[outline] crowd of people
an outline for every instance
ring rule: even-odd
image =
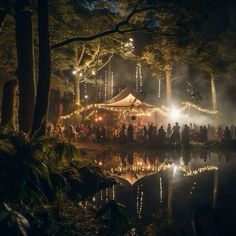
[[[54,126],[52,123],[49,123],[47,132],[49,136],[53,136],[61,139],[65,139],[71,142],[76,142],[85,141],[103,143],[111,140],[114,142],[123,144],[135,142],[143,142],[147,141],[151,142],[155,142],[159,144],[173,144],[177,145],[179,144],[188,145],[190,141],[206,142],[210,139],[220,140],[225,141],[229,141],[236,136],[236,127],[231,124],[230,126],[220,125],[216,126],[210,125],[205,126],[193,124],[186,124],[181,127],[177,121],[173,126],[169,123],[165,128],[162,124],[159,127],[155,126],[151,123],[147,125],[141,126],[131,125],[133,124],[126,125],[124,124],[119,127],[110,127],[90,125],[84,125],[84,124],[76,126],[68,125],[67,126],[59,125]]]

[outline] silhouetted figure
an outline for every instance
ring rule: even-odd
[[[172,138],[172,143],[175,144],[180,144],[180,125],[179,127],[178,122],[176,122],[176,123],[172,130],[173,130],[172,136],[171,140]]]
[[[228,142],[229,141],[232,139],[231,133],[228,127],[225,127],[224,133],[223,136],[223,140]]]
[[[147,127],[145,126],[143,127],[144,137],[145,142],[147,139],[147,135],[148,135],[147,131]]]
[[[134,130],[132,125],[129,125],[127,130],[128,134],[127,132],[128,140],[128,142],[133,142],[134,138],[133,136],[133,132]]]
[[[231,137],[234,138],[235,136],[235,127],[231,122],[230,127]]]
[[[166,138],[166,133],[163,127],[162,125],[158,131],[157,140],[160,145],[161,145],[165,144]]]
[[[95,132],[96,134],[96,139],[99,144],[101,141],[101,132],[100,127],[97,127]]]
[[[153,139],[155,139],[156,141],[157,135],[158,131],[157,133],[157,127],[155,125],[153,128]]]
[[[208,140],[208,130],[206,126],[204,126],[203,129],[203,138],[202,136],[203,142],[207,142]]]
[[[189,128],[185,123],[184,128],[182,132],[182,143],[184,147],[188,147],[189,146],[190,138],[190,129]]]
[[[148,134],[149,140],[153,140],[153,124],[151,123],[150,127],[149,125]]]
[[[125,144],[126,140],[126,137],[125,132],[126,128],[124,124],[123,124],[121,129],[120,132],[120,142],[121,144]]]
[[[101,130],[101,141],[105,141],[106,139],[106,131],[105,127],[102,127]]]
[[[199,133],[199,139],[198,137],[199,140],[197,141],[203,142],[203,131],[204,133],[203,128],[204,127],[200,126]]]
[[[220,140],[223,136],[223,129],[222,125],[219,125],[217,129],[217,136]]]
[[[167,141],[167,143],[170,143],[170,141],[172,133],[172,129],[170,123],[168,123],[166,135]]]
[[[73,126],[71,125],[67,127],[66,132],[67,138],[69,142],[71,142],[75,141],[75,131]]]

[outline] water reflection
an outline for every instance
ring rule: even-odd
[[[97,206],[101,206],[105,203],[112,199],[126,205],[128,213],[133,222],[140,221],[144,223],[150,222],[152,214],[159,212],[162,209],[166,209],[176,222],[184,223],[187,220],[191,220],[193,213],[201,206],[210,205],[211,209],[220,208],[230,205],[235,208],[236,184],[236,154],[231,152],[223,152],[215,153],[202,150],[192,152],[186,151],[147,152],[128,152],[106,153],[96,157],[96,162],[117,179],[119,183],[111,188],[102,191],[94,197]]]

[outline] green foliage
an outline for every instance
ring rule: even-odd
[[[10,232],[20,232],[19,235],[27,235],[26,230],[29,220],[30,228],[35,227],[40,232],[45,227],[50,227],[43,225],[50,219],[49,225],[56,223],[60,215],[59,211],[65,199],[77,201],[92,195],[102,189],[113,185],[115,182],[104,174],[99,168],[91,166],[84,166],[82,156],[73,145],[50,138],[43,137],[31,140],[23,133],[17,132],[2,126],[0,134],[0,204],[2,204],[0,211],[0,228]]]
[[[8,235],[9,230],[12,234],[17,235],[27,236],[27,232],[29,229],[29,221],[20,213],[12,209],[7,203],[3,203],[3,204],[0,208],[0,224],[1,234],[6,235]]]

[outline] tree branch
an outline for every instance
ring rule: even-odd
[[[83,70],[95,61],[97,56],[100,51],[101,47],[100,46],[100,42],[97,47],[97,49],[92,56],[90,60],[89,60],[84,64],[80,66],[79,67],[80,72],[82,70]]]
[[[78,61],[77,62],[77,63],[78,68],[80,64],[84,55],[85,51],[85,44],[83,44],[82,51],[80,55],[80,57]]]
[[[146,29],[146,30],[149,28],[139,27],[133,28],[132,26],[130,29],[122,30],[121,28],[124,26],[129,26],[130,24],[129,22],[134,15],[139,13],[151,10],[157,11],[157,8],[153,7],[148,7],[137,9],[138,6],[140,2],[139,0],[138,2],[132,11],[126,18],[126,19],[116,24],[114,27],[103,32],[98,33],[93,35],[85,36],[79,36],[73,37],[51,45],[51,50],[56,49],[69,44],[73,42],[80,41],[89,41],[106,36],[112,34],[116,33],[125,34],[123,33],[138,31]]]
[[[103,66],[102,64],[98,69],[97,67],[96,73],[96,75],[98,71],[99,71],[107,65],[110,61],[114,55],[113,53],[107,60],[108,61],[104,62]],[[91,73],[87,74],[89,75],[84,76],[84,79],[80,81],[82,82],[80,83],[88,81],[91,76],[92,78],[93,74]]]

